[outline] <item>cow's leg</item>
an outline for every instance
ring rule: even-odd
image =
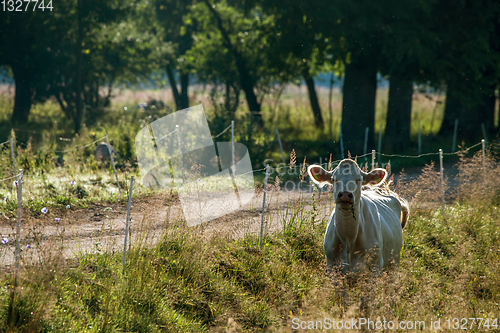
[[[331,241],[325,238],[324,247],[327,265],[328,273],[332,273],[336,271],[344,273],[347,273],[348,266],[346,265],[346,261],[343,254],[342,246],[338,238],[336,237]]]
[[[344,287],[344,283],[343,279],[348,271],[346,249],[342,245],[339,238],[336,235],[333,225],[329,225],[325,235],[324,248],[327,265],[327,271],[332,278],[334,288],[342,304],[346,307],[348,300],[348,294]]]
[[[344,261],[343,254],[346,251],[342,247],[340,240],[336,234],[335,228],[334,217],[336,215],[332,215],[325,234],[324,243],[324,250],[326,258],[327,263],[327,267],[328,273],[333,273],[334,270],[339,270],[345,273],[343,265],[342,265]]]

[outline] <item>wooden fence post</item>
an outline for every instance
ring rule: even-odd
[[[441,186],[442,204],[442,212],[443,220],[445,217],[445,197],[444,178],[443,159],[442,149],[439,149],[439,153],[440,171]]]
[[[21,231],[21,227],[22,205],[22,186],[24,173],[22,168],[19,171],[19,177],[17,177],[17,224],[16,247],[16,251],[15,255],[16,269],[19,270],[20,264],[20,251]]]
[[[125,230],[124,247],[122,263],[123,268],[122,273],[123,275],[125,272],[125,267],[126,255],[128,239],[129,229],[130,212],[131,208],[131,204],[132,194],[133,188],[134,176],[131,176],[130,185],[129,195],[128,200],[127,213]]]
[[[115,164],[113,155],[111,149],[111,145],[110,147],[109,140],[107,134],[105,135],[106,141],[106,142],[108,150],[112,164],[116,180],[118,189],[119,189],[119,192],[121,192],[121,189],[118,178]]]
[[[269,173],[269,164],[266,165],[266,170],[264,188],[263,198],[262,213],[261,225],[260,234],[260,247],[262,247],[263,233],[263,229],[265,210],[265,204],[267,188],[267,184]]]

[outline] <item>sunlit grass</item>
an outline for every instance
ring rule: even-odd
[[[6,331],[32,332],[39,331],[67,332],[126,331],[155,332],[161,331],[204,332],[222,329],[232,325],[245,332],[268,330],[291,331],[292,317],[304,320],[321,320],[325,317],[347,320],[364,316],[389,320],[423,320],[427,323],[438,318],[497,318],[499,314],[500,290],[500,216],[499,167],[493,155],[488,154],[484,171],[480,153],[471,158],[464,157],[460,162],[459,184],[454,195],[449,190],[445,215],[441,215],[439,186],[435,180],[440,178],[434,168],[427,168],[419,179],[396,184],[396,190],[410,201],[412,213],[409,222],[403,230],[403,247],[399,272],[382,276],[366,285],[359,279],[357,284],[341,276],[330,279],[325,270],[323,239],[327,221],[321,218],[317,211],[324,205],[329,206],[329,200],[318,200],[318,191],[304,196],[313,196],[308,207],[301,201],[283,206],[278,214],[281,229],[265,234],[262,249],[258,233],[251,233],[235,238],[222,234],[206,234],[203,227],[187,228],[184,220],[167,220],[164,234],[156,245],[143,246],[141,242],[134,243],[128,254],[124,276],[121,264],[122,254],[99,248],[89,253],[78,252],[75,261],[49,260],[43,265],[24,265],[16,288],[13,275],[3,276],[0,282],[0,327]],[[109,168],[92,171],[92,167],[73,160],[73,170],[57,169],[45,174],[34,171],[27,180],[26,193],[28,205],[34,212],[47,205],[62,209],[67,202],[85,207],[86,200],[112,201],[117,196],[113,173]],[[362,297],[369,308],[367,314],[360,303]],[[138,185],[138,193],[152,194]],[[7,201],[14,212],[15,203],[10,197]],[[347,290],[348,298],[344,298],[339,286]],[[120,179],[128,179],[130,174],[122,173]],[[489,183],[482,182],[485,171]],[[123,204],[126,196],[122,194],[119,200]],[[80,199],[80,191],[88,194]],[[4,248],[0,244],[0,257]]]

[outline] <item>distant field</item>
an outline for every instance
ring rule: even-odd
[[[279,97],[275,94],[263,97],[263,115],[267,126],[289,127],[300,136],[294,139],[314,139],[317,131],[312,130],[314,121],[308,98],[306,87],[288,86]],[[425,95],[416,93],[413,99],[412,126],[412,135],[416,137],[418,129],[418,120],[422,121],[422,135],[436,134],[439,129],[443,115],[445,96],[432,94]],[[130,112],[137,111],[138,104],[154,100],[161,101],[172,108],[174,108],[173,98],[170,90],[145,90],[137,91],[125,89],[119,89],[115,91],[109,111],[121,113],[123,107],[127,107]],[[324,87],[317,87],[322,114],[327,126],[331,124],[333,139],[338,140],[338,127],[341,117],[342,96],[339,88],[333,88],[331,108],[332,115],[328,104],[329,96],[329,89]],[[63,115],[56,102],[50,100],[43,104],[35,105],[31,111],[30,124],[41,124],[37,128],[47,129],[51,128],[48,120],[57,121],[64,124]],[[0,123],[4,128],[10,116],[13,105],[13,88],[3,84],[0,88]],[[381,124],[384,132],[387,107],[388,91],[385,87],[377,90],[376,115],[375,131],[377,135]],[[202,104],[209,115],[212,108],[211,101],[202,86],[193,86],[190,90],[190,100],[193,105]],[[240,99],[239,117],[245,113],[247,109],[243,93]],[[329,134],[328,126],[325,130],[325,134]],[[61,126],[59,131],[65,131]],[[287,140],[294,140],[291,138],[283,138]]]

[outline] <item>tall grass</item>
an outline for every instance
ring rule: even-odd
[[[384,273],[380,279],[354,282],[344,276],[330,276],[326,273],[322,242],[327,222],[317,211],[330,206],[329,200],[318,192],[308,194],[294,203],[282,206],[278,215],[282,228],[268,231],[260,248],[258,234],[251,233],[235,238],[223,233],[207,233],[205,228],[186,228],[181,220],[167,220],[164,234],[156,246],[136,242],[129,253],[125,275],[121,273],[121,254],[101,249],[88,254],[80,253],[75,261],[49,260],[43,265],[26,265],[19,275],[17,285],[13,274],[4,275],[0,281],[0,327],[6,332],[65,332],[130,331],[151,332],[168,331],[195,332],[232,330],[245,332],[272,331],[292,331],[293,319],[317,322],[326,317],[347,320],[364,316],[372,319],[425,321],[428,332],[430,321],[441,319],[442,328],[447,318],[490,318],[490,323],[499,316],[500,286],[500,214],[499,169],[494,151],[489,151],[484,169],[481,155],[462,157],[457,180],[447,193],[447,208],[443,217],[439,208],[440,188],[436,188],[434,168],[427,167],[418,180],[400,180],[394,188],[410,202],[412,214],[403,232],[404,241],[399,271]],[[307,195],[312,197],[308,205],[303,205]],[[470,331],[481,331],[476,326]]]

